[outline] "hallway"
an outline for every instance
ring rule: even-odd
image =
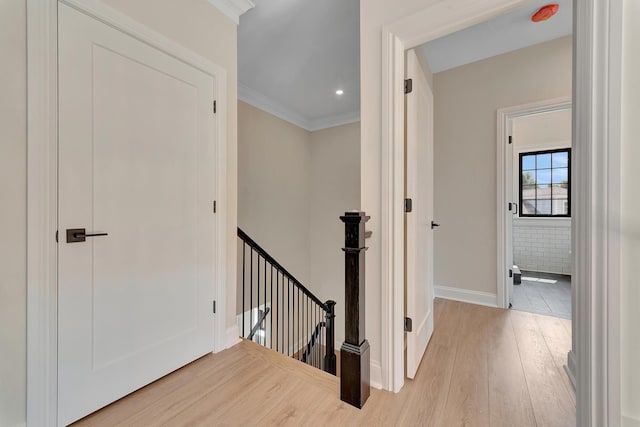
[[[415,380],[407,382],[399,394],[375,390],[362,411],[339,401],[339,379],[316,369],[247,341],[216,355],[208,355],[80,421],[76,426],[97,426],[292,425],[359,425],[494,426],[575,426],[575,395],[563,368],[571,342],[570,324],[568,320],[522,312],[497,309],[445,300],[435,299],[435,331]]]

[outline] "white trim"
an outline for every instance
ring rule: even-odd
[[[509,293],[510,279],[507,274],[511,266],[509,254],[513,254],[513,241],[509,227],[509,220],[508,215],[513,215],[507,208],[507,203],[518,203],[512,192],[513,175],[511,174],[517,149],[508,146],[508,138],[511,134],[511,121],[518,117],[555,111],[571,108],[572,102],[571,97],[562,97],[549,100],[545,100],[521,105],[498,109],[497,114],[497,127],[496,152],[497,156],[496,169],[497,206],[496,204],[497,226],[497,296],[498,308],[509,308]],[[513,155],[507,155],[511,149]],[[533,225],[527,223],[522,225]]]
[[[238,100],[246,103],[296,126],[310,132],[352,123],[360,122],[360,111],[357,111],[314,119],[310,119],[293,111],[263,94],[238,82]]]
[[[379,361],[374,360],[370,360],[370,385],[377,389],[383,389],[382,380],[382,369]]]
[[[405,375],[404,362],[404,211],[403,207],[404,195],[404,64],[405,48],[401,40],[387,28],[382,31],[382,108],[381,181],[381,211],[380,215],[381,243],[381,301],[388,303],[382,304],[381,351],[382,385],[385,389],[398,392],[403,388]]]
[[[640,419],[635,419],[630,416],[624,416],[623,414],[622,421],[622,427],[640,427]]]
[[[309,123],[309,127],[306,129],[311,132],[325,129],[339,126],[348,124],[360,122],[360,111],[356,111],[347,113],[334,115],[312,120]]]
[[[226,336],[224,349],[232,347],[237,344],[241,342],[239,329],[237,325],[234,325],[226,329],[226,333],[225,334]]]
[[[27,337],[27,422],[29,426],[55,426],[57,422],[57,250],[55,239],[57,223],[57,0],[27,0],[27,32],[28,46],[27,97],[28,101],[27,122],[28,145],[27,154]],[[226,303],[227,215],[225,207],[227,199],[227,156],[226,152],[227,124],[227,83],[226,70],[111,8],[98,0],[60,0],[64,3],[215,77],[214,92],[219,99],[216,119],[217,139],[216,154],[217,158],[216,199],[221,208],[215,218],[218,243],[216,247],[217,263],[217,274],[214,293],[219,307],[214,323],[213,351],[221,351],[230,343],[225,326]]]
[[[490,293],[444,286],[435,286],[435,297],[468,303],[497,308],[497,295]]]
[[[572,209],[574,222],[572,242],[574,260],[573,319],[573,351],[576,357],[576,376],[577,426],[619,426],[621,422],[620,387],[619,288],[620,259],[619,252],[620,198],[620,168],[622,36],[622,2],[613,0],[574,1],[574,87],[573,178],[575,193]]]
[[[217,8],[221,12],[230,19],[237,24],[239,24],[239,19],[242,14],[256,6],[251,0],[209,0],[209,2]]]
[[[57,421],[57,249],[55,239],[57,224],[57,4],[56,0],[27,0],[27,227],[27,422],[29,426],[55,426]]]
[[[22,423],[17,424],[12,427],[26,427],[26,422],[22,422]]]
[[[307,118],[287,108],[276,102],[259,92],[240,83],[239,82],[237,91],[238,95],[238,100],[242,101],[277,117],[303,129],[308,130],[309,122]]]

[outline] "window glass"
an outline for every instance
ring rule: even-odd
[[[520,208],[519,212],[520,216],[570,216],[570,149],[520,153]]]
[[[533,155],[529,156],[524,156],[522,162],[522,170],[535,170],[536,166],[536,157]]]
[[[536,157],[536,168],[539,169],[546,169],[551,168],[551,154],[547,153],[548,154],[538,154]]]

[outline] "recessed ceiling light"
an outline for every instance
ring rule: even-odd
[[[336,90],[336,94],[339,95],[343,95],[344,93],[345,92],[341,89],[337,89],[339,90]]]

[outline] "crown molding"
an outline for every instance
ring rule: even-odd
[[[222,12],[225,15],[230,19],[237,24],[239,24],[239,17],[247,11],[255,7],[255,3],[250,0],[209,0],[209,2]]]
[[[360,112],[358,111],[315,119],[310,119],[297,113],[257,91],[240,83],[238,85],[238,100],[244,102],[292,124],[303,129],[311,132],[324,129],[360,121]]]
[[[306,130],[309,130],[310,124],[307,118],[291,110],[276,102],[259,92],[240,83],[238,83],[238,99],[257,108],[269,113],[279,118]]]
[[[319,119],[311,120],[307,129],[309,131],[316,131],[320,130],[334,127],[353,123],[360,122],[360,111],[356,111],[348,113],[324,117]]]

